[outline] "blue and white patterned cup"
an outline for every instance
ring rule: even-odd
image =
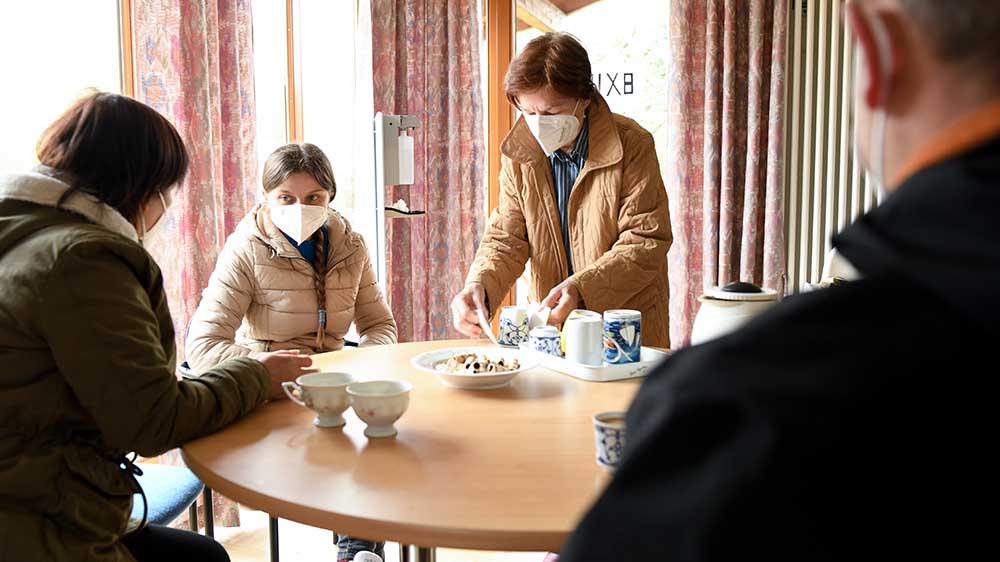
[[[596,463],[609,471],[614,471],[620,464],[625,441],[625,412],[619,411],[615,412],[604,412],[597,414],[593,417],[595,436]]]
[[[516,347],[522,343],[528,341],[529,325],[529,318],[526,307],[512,306],[506,306],[501,308],[499,320],[499,332],[498,341],[500,345]]]
[[[532,350],[560,357],[562,356],[561,348],[560,333],[558,329],[553,326],[540,326],[531,330],[529,337],[529,346]]]
[[[639,362],[641,353],[641,312],[634,310],[609,310],[604,313],[604,358],[605,362],[612,365]]]

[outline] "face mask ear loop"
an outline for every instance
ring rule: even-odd
[[[141,231],[140,232],[138,238],[139,243],[144,247],[144,239],[147,233],[146,223],[144,216],[144,209],[140,214],[139,219]]]
[[[889,36],[883,22],[876,16],[872,16],[870,20],[875,44],[878,51],[880,69],[879,78],[881,82],[879,106],[875,113],[869,139],[872,150],[872,175],[878,189],[878,202],[880,205],[887,195],[885,172],[885,151],[887,123],[888,119],[886,106],[891,93],[890,67],[892,63],[891,44]]]

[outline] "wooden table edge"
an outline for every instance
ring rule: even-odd
[[[514,552],[558,552],[571,532],[555,531],[506,531],[467,529],[451,530],[334,514],[329,512],[288,502],[226,480],[192,458],[182,446],[181,451],[183,459],[191,471],[210,489],[251,508],[266,512],[271,516],[341,533],[370,539],[424,547],[435,547]]]

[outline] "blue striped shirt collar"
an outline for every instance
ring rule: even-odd
[[[570,154],[566,154],[562,149],[557,150],[549,156],[550,161],[554,166],[557,158],[564,162],[573,161],[579,168],[586,158],[589,146],[589,120],[585,113],[581,130]]]

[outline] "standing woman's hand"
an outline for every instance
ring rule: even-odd
[[[286,350],[263,353],[257,353],[251,356],[263,364],[268,370],[270,377],[270,382],[268,395],[270,400],[284,398],[285,394],[282,388],[282,382],[293,381],[299,376],[304,374],[304,370],[312,365],[312,360],[309,356],[300,354],[299,350]]]
[[[479,283],[470,283],[459,293],[455,296],[451,304],[453,316],[453,324],[456,330],[469,337],[479,337],[482,333],[479,323],[477,311],[482,310],[484,314],[488,316],[488,310],[485,303],[485,292],[483,286]]]
[[[580,308],[581,299],[579,289],[572,280],[568,279],[552,289],[545,299],[541,302],[541,306],[552,308],[548,318],[548,324],[556,326],[560,326],[574,309]]]

